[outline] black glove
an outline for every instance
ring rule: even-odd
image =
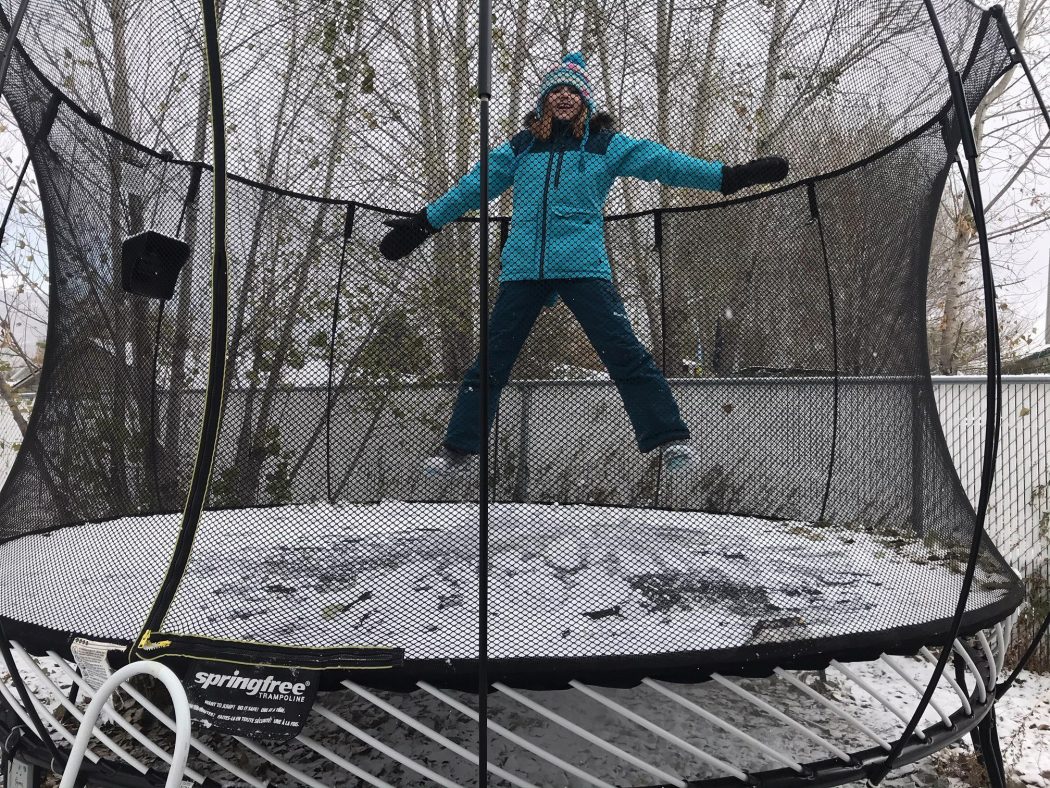
[[[774,156],[760,158],[741,165],[723,167],[721,191],[722,195],[728,195],[746,187],[764,183],[771,183],[783,180],[789,172],[789,166],[787,160],[781,157]]]
[[[380,253],[388,260],[398,260],[408,255],[418,248],[428,237],[438,231],[429,223],[425,209],[418,213],[408,216],[386,220],[384,224],[392,229],[384,236],[379,247]]]

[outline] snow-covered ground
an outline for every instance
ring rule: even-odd
[[[1025,672],[998,704],[998,727],[1005,761],[1010,774],[1026,785],[1041,786],[1050,786],[1050,675]]]

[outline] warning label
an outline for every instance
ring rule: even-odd
[[[193,660],[186,677],[187,691],[194,721],[206,728],[259,740],[285,740],[296,736],[301,730],[316,697],[318,678],[315,673],[292,668],[219,665],[201,660]]]
[[[108,660],[108,654],[112,651],[123,651],[123,646],[103,642],[93,641],[83,638],[75,638],[70,645],[72,654],[84,680],[96,691],[109,679],[113,672]],[[120,692],[115,693],[119,698]]]

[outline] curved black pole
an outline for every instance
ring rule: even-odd
[[[1011,48],[1013,56],[1022,67],[1030,87],[1040,109],[1041,114],[1050,130],[1050,114],[1039,89],[1022,50],[1005,18],[1004,11],[999,5],[991,10],[998,23],[1001,34]],[[1010,675],[1007,679],[996,687],[996,697],[1002,697],[1011,687],[1019,674],[1023,670],[1035,653],[1040,642],[1050,628],[1050,613],[1048,613],[1034,635],[1030,644]]]
[[[355,203],[351,203],[347,206],[344,219],[343,236],[330,336],[328,360],[328,374],[326,392],[325,427],[325,471],[327,500],[330,504],[334,504],[331,461],[332,446],[331,433],[331,418],[334,401],[332,392],[333,388],[335,361],[335,352],[344,276],[346,266],[348,245],[352,236],[356,207]]]
[[[0,93],[1,95],[6,84],[6,80],[15,44],[28,6],[29,0],[21,0],[17,9],[14,17],[11,22],[7,38],[2,53],[2,60],[0,60]]]
[[[489,396],[488,319],[489,284],[489,224],[488,193],[489,103],[491,95],[492,7],[491,0],[479,0],[479,51],[478,92],[480,103],[480,277],[479,312],[480,429],[479,496],[479,600],[478,643],[478,748],[479,788],[487,788],[488,715],[488,610],[489,512],[488,507],[489,481],[488,400]]]
[[[988,11],[996,19],[1001,35],[1011,49],[1010,54],[1022,67],[1044,119],[1050,128],[1050,114],[1044,101],[1022,50],[1017,41],[1015,36],[1006,19],[1004,9],[997,4]]]
[[[807,195],[812,223],[816,225],[822,253],[822,260],[824,265],[828,297],[829,319],[832,335],[832,351],[834,376],[833,385],[833,399],[832,426],[827,475],[818,522],[822,523],[826,522],[827,507],[830,496],[834,474],[839,425],[839,406],[840,394],[838,332],[835,292],[828,254],[828,247],[814,181],[807,182]]]
[[[977,151],[961,76],[955,67],[936,13],[930,0],[924,0],[949,76],[956,123],[968,163],[974,220],[980,246],[985,302],[987,343],[987,403],[985,440],[980,487],[973,536],[961,589],[949,633],[926,689],[909,723],[882,763],[869,773],[869,784],[878,785],[891,770],[919,723],[932,697],[952,652],[952,645],[958,636],[968,600],[984,534],[984,523],[989,502],[999,435],[999,345],[995,290],[977,163]]]
[[[186,567],[205,503],[220,425],[226,366],[228,279],[226,243],[226,168],[223,95],[216,6],[214,0],[201,0],[206,48],[206,59],[212,116],[214,181],[213,190],[212,325],[208,383],[197,454],[183,515],[181,529],[166,575],[138,639],[130,650],[132,657],[148,658],[164,645],[151,640],[151,634],[160,627]]]

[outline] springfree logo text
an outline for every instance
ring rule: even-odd
[[[243,690],[249,696],[260,696],[265,697],[276,695],[303,697],[310,682],[301,682],[279,681],[271,675],[264,678],[250,678],[241,676],[239,670],[235,670],[232,674],[220,674],[203,671],[196,672],[195,682],[205,689],[212,687]]]

